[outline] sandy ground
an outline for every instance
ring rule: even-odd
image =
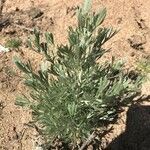
[[[36,68],[38,65],[40,56],[36,54],[27,48],[23,44],[19,51],[13,50],[5,54],[0,54],[0,150],[35,150],[40,142],[38,138],[38,133],[31,127],[23,125],[31,121],[31,114],[29,110],[20,108],[20,107],[14,105],[15,99],[19,93],[23,93],[28,90],[22,85],[21,75],[11,60],[14,55],[20,55],[24,59],[30,58],[34,63]],[[98,12],[99,8],[106,7],[108,14],[105,21],[103,25],[106,26],[112,26],[117,29],[120,29],[120,32],[112,39],[105,46],[111,48],[111,52],[105,57],[109,58],[114,55],[117,58],[122,58],[130,68],[136,65],[136,61],[141,59],[150,55],[150,16],[149,18],[150,10],[150,1],[148,0],[93,0],[93,10]],[[0,44],[4,45],[6,41],[10,38],[16,37],[20,37],[24,43],[30,33],[21,28],[22,26],[31,29],[34,27],[39,27],[43,31],[48,31],[53,32],[57,39],[55,39],[58,43],[62,43],[66,42],[67,38],[67,29],[69,25],[76,26],[76,19],[74,14],[77,6],[81,5],[82,0],[25,0],[6,0],[3,7],[2,14],[5,18],[10,17],[11,24],[1,30],[0,35]],[[124,130],[125,126],[125,113],[121,114],[121,118],[115,126],[114,124],[114,131],[107,136],[107,141],[108,143],[120,134]],[[33,7],[39,8],[44,14],[40,17],[33,19],[29,12]],[[143,94],[150,94],[150,85],[147,81],[143,86]],[[21,27],[17,27],[16,24],[21,21]],[[140,45],[140,47],[136,47],[136,45]]]

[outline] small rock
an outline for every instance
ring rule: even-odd
[[[130,56],[133,57],[135,56],[135,52],[131,52]]]
[[[4,83],[2,86],[2,89],[7,89],[8,88],[8,84]]]
[[[66,14],[68,14],[73,11],[74,13],[76,11],[78,7],[74,7],[76,6],[72,7],[67,7],[66,12]]]
[[[137,23],[139,28],[143,30],[146,29],[147,29],[147,27],[145,23],[145,20],[142,19],[137,17],[135,20]]]
[[[147,43],[146,42],[146,40],[144,36],[136,35],[132,35],[128,40],[129,43],[131,47],[137,50],[141,50],[144,49],[143,44]]]
[[[33,19],[37,18],[43,15],[43,12],[38,8],[31,8],[28,12],[29,17],[31,17]]]
[[[120,17],[118,18],[117,19],[117,23],[120,24],[121,23],[123,19]]]
[[[10,22],[8,18],[0,18],[0,32],[4,27],[8,27],[6,26],[10,25]]]
[[[20,11],[20,10],[17,6],[15,10],[16,11]]]
[[[9,52],[9,49],[4,47],[1,45],[0,46],[0,53],[5,52]]]
[[[16,33],[16,30],[13,28],[9,28],[5,29],[3,33],[7,34],[12,35]]]

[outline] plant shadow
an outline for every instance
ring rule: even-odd
[[[111,142],[105,150],[150,150],[150,105],[133,104],[129,109],[127,113],[126,127],[125,132]]]

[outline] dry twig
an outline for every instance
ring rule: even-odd
[[[84,148],[90,144],[94,139],[97,135],[98,133],[95,131],[94,131],[83,144],[80,148],[79,150],[84,150]]]

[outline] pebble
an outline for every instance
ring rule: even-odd
[[[37,18],[43,15],[43,12],[38,8],[34,8],[36,7],[32,8],[28,11],[29,18],[30,17],[33,19]]]

